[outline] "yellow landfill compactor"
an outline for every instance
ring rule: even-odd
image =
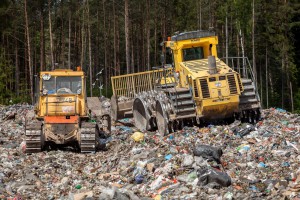
[[[42,151],[47,146],[56,146],[60,145],[67,146],[71,145],[74,146],[83,153],[96,152],[97,137],[104,132],[107,134],[110,130],[110,119],[109,114],[103,108],[101,111],[101,101],[96,97],[86,97],[86,82],[84,73],[79,66],[76,71],[65,69],[59,69],[52,71],[44,71],[40,72],[36,90],[37,90],[37,102],[35,106],[35,119],[26,123],[26,131],[25,135],[26,143],[26,153],[33,153]],[[91,118],[91,108],[96,115]]]
[[[150,71],[111,77],[112,82],[113,94],[111,101],[111,116],[115,121],[131,113],[134,115],[135,126],[141,130],[152,130],[157,128],[160,134],[164,135],[181,127],[185,124],[191,124],[203,122],[209,122],[228,119],[239,119],[245,121],[253,122],[259,120],[260,116],[260,102],[254,82],[253,74],[248,59],[240,57],[226,58],[231,67],[217,57],[217,49],[218,39],[214,32],[208,31],[193,31],[176,34],[163,43],[163,51],[165,56],[162,56],[163,66]]]

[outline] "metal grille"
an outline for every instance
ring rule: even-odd
[[[199,97],[198,88],[197,87],[196,80],[193,80],[194,88],[194,93],[195,97]]]
[[[200,79],[200,83],[202,95],[203,98],[209,98],[210,96],[209,89],[207,81],[207,79]]]
[[[116,76],[111,78],[113,89],[113,91],[114,95],[119,96],[125,96],[130,98],[134,98],[135,94],[140,93],[138,92],[153,90],[156,83],[155,82],[164,75],[164,71],[162,69],[158,70],[144,72],[136,73],[126,75]],[[166,69],[165,72],[166,74],[171,72],[172,69]]]
[[[234,74],[229,74],[231,75],[227,75],[228,83],[229,84],[230,94],[236,94],[238,93],[236,85],[236,82]]]

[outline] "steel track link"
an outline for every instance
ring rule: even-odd
[[[81,126],[80,133],[80,145],[81,153],[95,153],[96,151],[96,124],[89,122],[83,122]]]
[[[38,121],[35,121],[33,122],[27,126],[26,127],[25,136],[26,148],[25,153],[34,153],[41,152],[42,148],[42,123]]]

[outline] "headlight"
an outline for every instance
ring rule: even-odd
[[[78,89],[77,92],[77,94],[81,94],[81,89]]]
[[[43,74],[42,78],[44,79],[42,80],[50,80],[51,76],[51,74]]]
[[[215,86],[217,87],[221,87],[221,85],[222,87],[221,82],[215,82]]]
[[[48,92],[45,88],[42,93],[44,94],[42,95],[47,95]]]
[[[180,74],[179,71],[178,71],[174,73],[175,78],[178,79],[179,79]]]

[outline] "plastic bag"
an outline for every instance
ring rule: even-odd
[[[130,137],[136,142],[140,142],[144,140],[144,134],[140,132],[136,132]]]
[[[198,185],[204,186],[208,184],[213,183],[223,187],[227,187],[231,185],[231,180],[230,176],[223,172],[217,171],[211,168],[206,167],[198,170],[197,173],[199,181],[198,180]]]
[[[193,152],[195,156],[200,156],[211,161],[213,160],[217,162],[218,164],[222,163],[220,161],[220,157],[221,157],[223,153],[221,148],[219,148],[207,145],[199,145],[197,146],[196,146]]]

